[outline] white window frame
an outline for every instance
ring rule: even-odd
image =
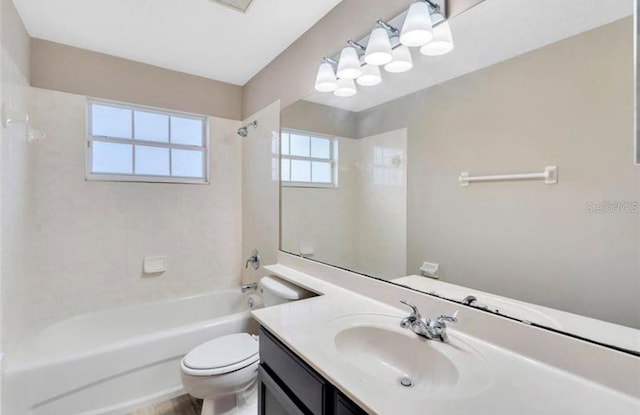
[[[154,183],[197,184],[209,184],[210,163],[209,125],[207,116],[163,109],[94,98],[88,98],[86,108],[87,131],[86,136],[86,180],[91,181],[133,182]],[[93,141],[122,144],[130,144],[134,146],[132,150],[132,172],[135,172],[135,145],[141,145],[169,149],[169,164],[171,173],[171,149],[199,151],[203,153],[203,177],[199,178],[162,175],[140,175],[124,173],[93,173],[92,164],[93,160]],[[92,105],[100,105],[132,110],[132,139],[106,136],[94,136],[92,125]],[[165,143],[161,142],[135,139],[135,118],[133,114],[135,110],[156,114],[169,116],[168,131],[169,141]],[[202,121],[202,146],[179,144],[170,142],[171,128],[171,116]]]
[[[336,137],[307,131],[287,128],[282,128],[280,136],[280,149],[282,149],[282,133],[305,135],[314,138],[321,138],[329,140],[330,144],[330,159],[301,156],[285,155],[280,150],[280,160],[279,169],[281,172],[283,159],[291,160],[298,160],[314,162],[325,162],[330,161],[331,167],[332,183],[301,182],[287,181],[282,180],[282,173],[280,177],[281,186],[288,187],[315,188],[338,189],[338,169],[339,163],[335,149],[338,144]],[[311,140],[309,140],[309,146],[311,146]],[[311,147],[308,152],[311,154]]]

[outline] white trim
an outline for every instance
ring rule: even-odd
[[[135,182],[154,183],[199,184],[209,184],[210,162],[209,117],[205,115],[198,115],[177,111],[165,110],[157,108],[100,99],[88,98],[86,108],[86,120],[85,177],[87,181]],[[117,173],[94,173],[92,164],[93,160],[92,142],[100,142],[132,145],[132,173],[121,174]],[[125,109],[131,111],[131,132],[132,138],[124,138],[105,136],[94,136],[92,126],[92,111],[93,105],[99,105]],[[169,150],[169,175],[135,175],[135,145],[163,148]],[[167,142],[135,139],[135,115],[136,111],[168,116]],[[203,160],[203,166],[202,177],[190,177],[172,176],[172,149],[180,150],[197,151],[202,152]],[[202,122],[202,145],[189,145],[171,142],[171,117],[196,120]]]
[[[331,183],[299,182],[282,181],[282,187],[301,188],[319,188],[334,189],[338,189],[338,186]]]

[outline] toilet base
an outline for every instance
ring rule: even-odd
[[[201,415],[257,415],[258,411],[257,406],[257,388],[255,384],[250,387],[251,388],[234,395],[230,395],[214,399],[204,399],[202,408]]]

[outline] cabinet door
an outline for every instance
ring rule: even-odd
[[[265,368],[261,365],[258,372],[258,384],[259,400],[258,398],[259,415],[306,415],[291,398],[269,374]]]
[[[365,411],[364,411],[339,392],[337,392],[336,406],[336,410],[335,415],[367,415]]]
[[[300,402],[300,407],[307,413],[314,415],[327,415],[333,407],[331,388],[327,381],[306,364],[289,349],[265,329],[260,328],[260,354],[261,364],[279,384],[284,385],[284,389],[289,393],[295,402]]]

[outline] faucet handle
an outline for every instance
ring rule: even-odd
[[[458,318],[457,317],[458,313],[457,309],[454,314],[452,316],[444,315],[439,316],[437,320],[438,323],[443,323],[447,322],[454,323],[458,322]]]
[[[400,302],[405,305],[411,308],[412,310],[412,314],[418,318],[420,318],[420,313],[417,307],[417,306],[414,305],[410,303],[405,300],[401,300]]]

